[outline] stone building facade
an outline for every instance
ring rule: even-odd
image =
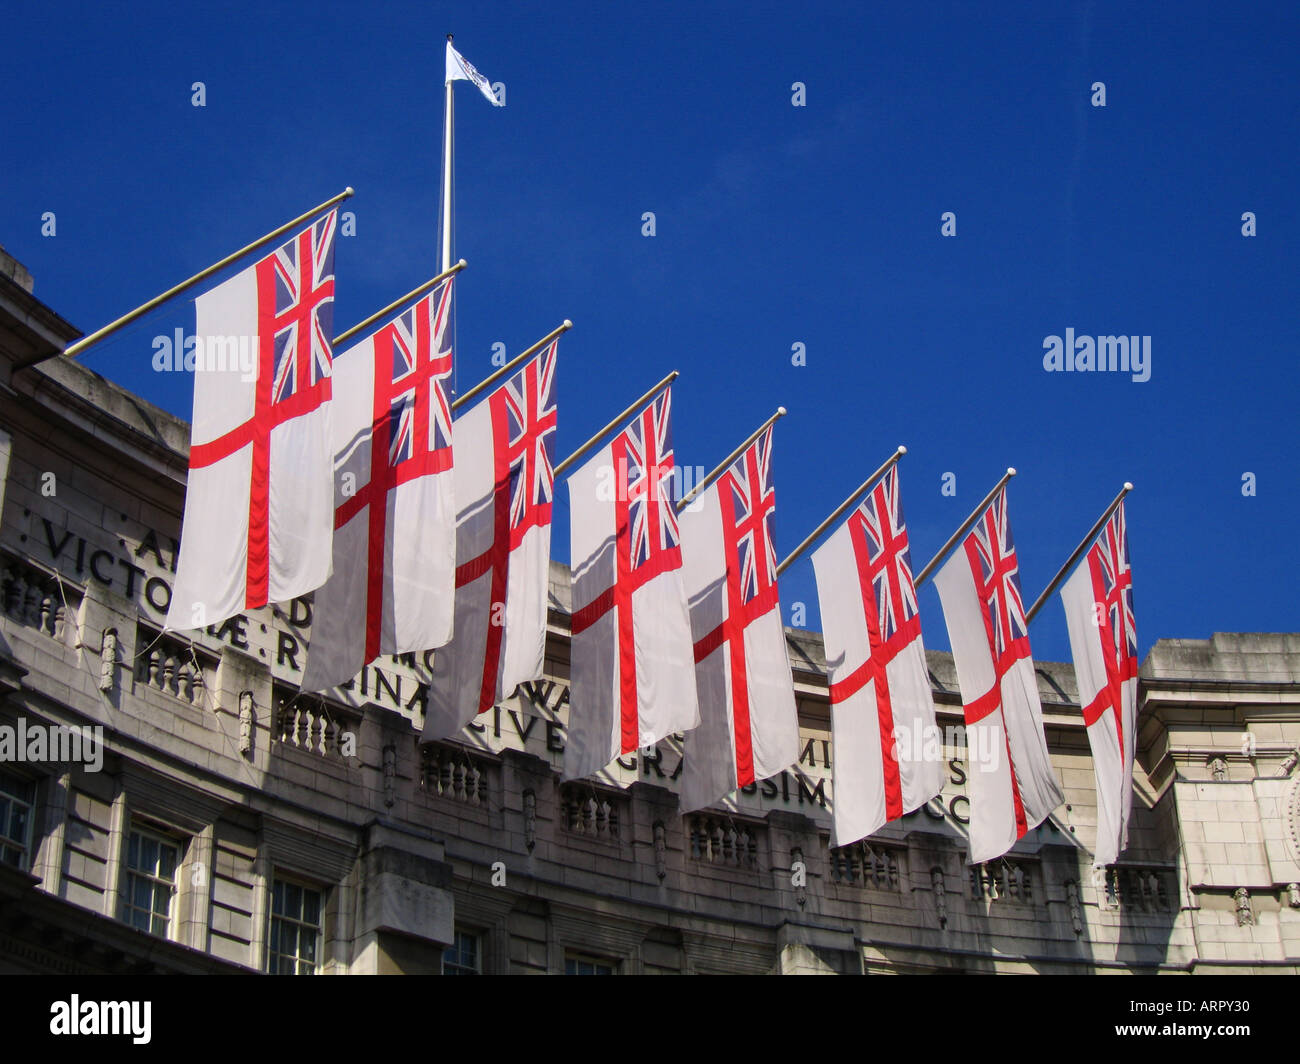
[[[187,469],[188,426],[66,358],[14,372],[14,362],[61,349],[79,333],[37,298],[22,266],[0,251],[0,972],[640,973],[1135,972],[1300,972],[1300,635],[1229,635],[1157,642],[1141,667],[1139,761],[1130,844],[1120,864],[1094,876],[1088,858],[1096,823],[1093,767],[1069,664],[1038,665],[1050,752],[1068,802],[999,862],[966,865],[967,763],[959,745],[943,750],[948,778],[942,797],[866,842],[832,848],[829,815],[834,766],[820,637],[790,628],[788,643],[801,714],[801,762],[716,810],[683,817],[676,806],[680,745],[672,740],[617,763],[599,780],[560,784],[567,715],[568,571],[554,565],[547,672],[451,742],[420,746],[427,654],[381,659],[327,699],[297,693],[312,621],[310,601],[256,611],[198,633],[164,633]],[[951,657],[928,655],[941,726],[962,722]]]

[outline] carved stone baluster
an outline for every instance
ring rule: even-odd
[[[480,793],[480,787],[482,776],[481,771],[475,763],[471,762],[470,766],[469,783],[469,798],[470,804],[477,806],[481,804]]]
[[[47,634],[53,634],[54,630],[53,616],[54,600],[53,596],[46,588],[41,595],[39,606],[38,623],[39,629]]]

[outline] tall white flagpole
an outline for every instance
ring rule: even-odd
[[[445,78],[445,61],[444,63],[445,91],[441,214],[441,245],[439,265],[439,272],[444,273],[452,267],[452,185],[453,143],[453,81]],[[449,50],[452,45],[453,35],[449,33],[447,37],[447,46]]]

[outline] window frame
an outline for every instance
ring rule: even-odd
[[[7,771],[0,770],[0,800],[10,805],[0,823],[0,863],[30,874],[32,865],[33,838],[38,796],[37,780],[26,779]],[[8,834],[8,824],[15,804],[24,807],[26,812],[24,838],[16,839]],[[15,863],[5,859],[6,851],[15,851],[19,856],[19,862]],[[14,793],[14,789],[26,789],[28,797]],[[10,786],[6,786],[6,781],[12,781]]]
[[[483,975],[484,948],[486,944],[487,936],[485,932],[476,928],[456,926],[453,932],[453,944],[444,949],[442,957],[442,971],[444,975]],[[474,940],[474,963],[472,967],[463,964],[458,961],[450,961],[447,954],[459,950],[460,940],[463,935]],[[457,969],[453,971],[448,968]]]
[[[583,951],[571,950],[566,950],[564,955],[565,975],[618,975],[620,968],[620,963],[617,959]],[[575,966],[588,965],[594,968],[604,968],[608,971],[595,970],[588,972],[576,971],[570,972],[569,967],[571,963]]]
[[[185,857],[185,845],[183,839],[149,823],[132,820],[124,833],[122,863],[122,884],[119,891],[119,920],[136,930],[172,941],[176,899],[180,891],[178,875]],[[142,841],[154,841],[159,847],[159,857],[163,847],[171,848],[175,854],[170,880],[164,879],[154,871],[145,871],[132,865],[130,856],[132,839],[138,835]],[[151,884],[154,891],[164,883],[169,887],[164,929],[161,934],[153,929],[154,920],[161,915],[151,906],[147,911],[134,902],[135,879],[145,879]],[[149,927],[142,928],[132,919],[130,913],[149,913]],[[151,902],[156,901],[156,893],[152,893]]]
[[[263,969],[266,973],[274,975],[316,975],[321,971],[325,942],[325,918],[329,895],[328,888],[321,884],[293,874],[274,870],[269,878],[265,953]],[[276,886],[293,887],[303,892],[313,892],[317,897],[317,916],[315,925],[300,917],[276,913]],[[296,948],[293,954],[286,953],[277,948],[281,940],[276,931],[276,921],[289,924],[297,931]],[[300,955],[303,929],[315,930],[315,960],[308,962]],[[294,972],[280,972],[279,961],[292,959],[295,968]],[[297,970],[307,963],[312,964],[309,971]]]

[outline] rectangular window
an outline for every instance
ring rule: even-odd
[[[480,935],[456,929],[454,944],[446,949],[443,956],[443,975],[482,975]]]
[[[4,773],[0,773],[0,863],[28,871],[30,867],[31,832],[35,799],[35,784]]]
[[[608,959],[579,954],[567,954],[565,962],[565,975],[613,975],[615,970],[615,962]]]
[[[126,863],[125,889],[122,901],[121,919],[136,928],[165,938],[169,936],[173,896],[176,891],[175,877],[180,858],[180,847],[177,841],[139,829],[134,829],[129,833]]]
[[[316,974],[322,934],[323,893],[319,890],[278,878],[273,881],[271,921],[268,948],[268,970],[271,974],[302,975]]]

